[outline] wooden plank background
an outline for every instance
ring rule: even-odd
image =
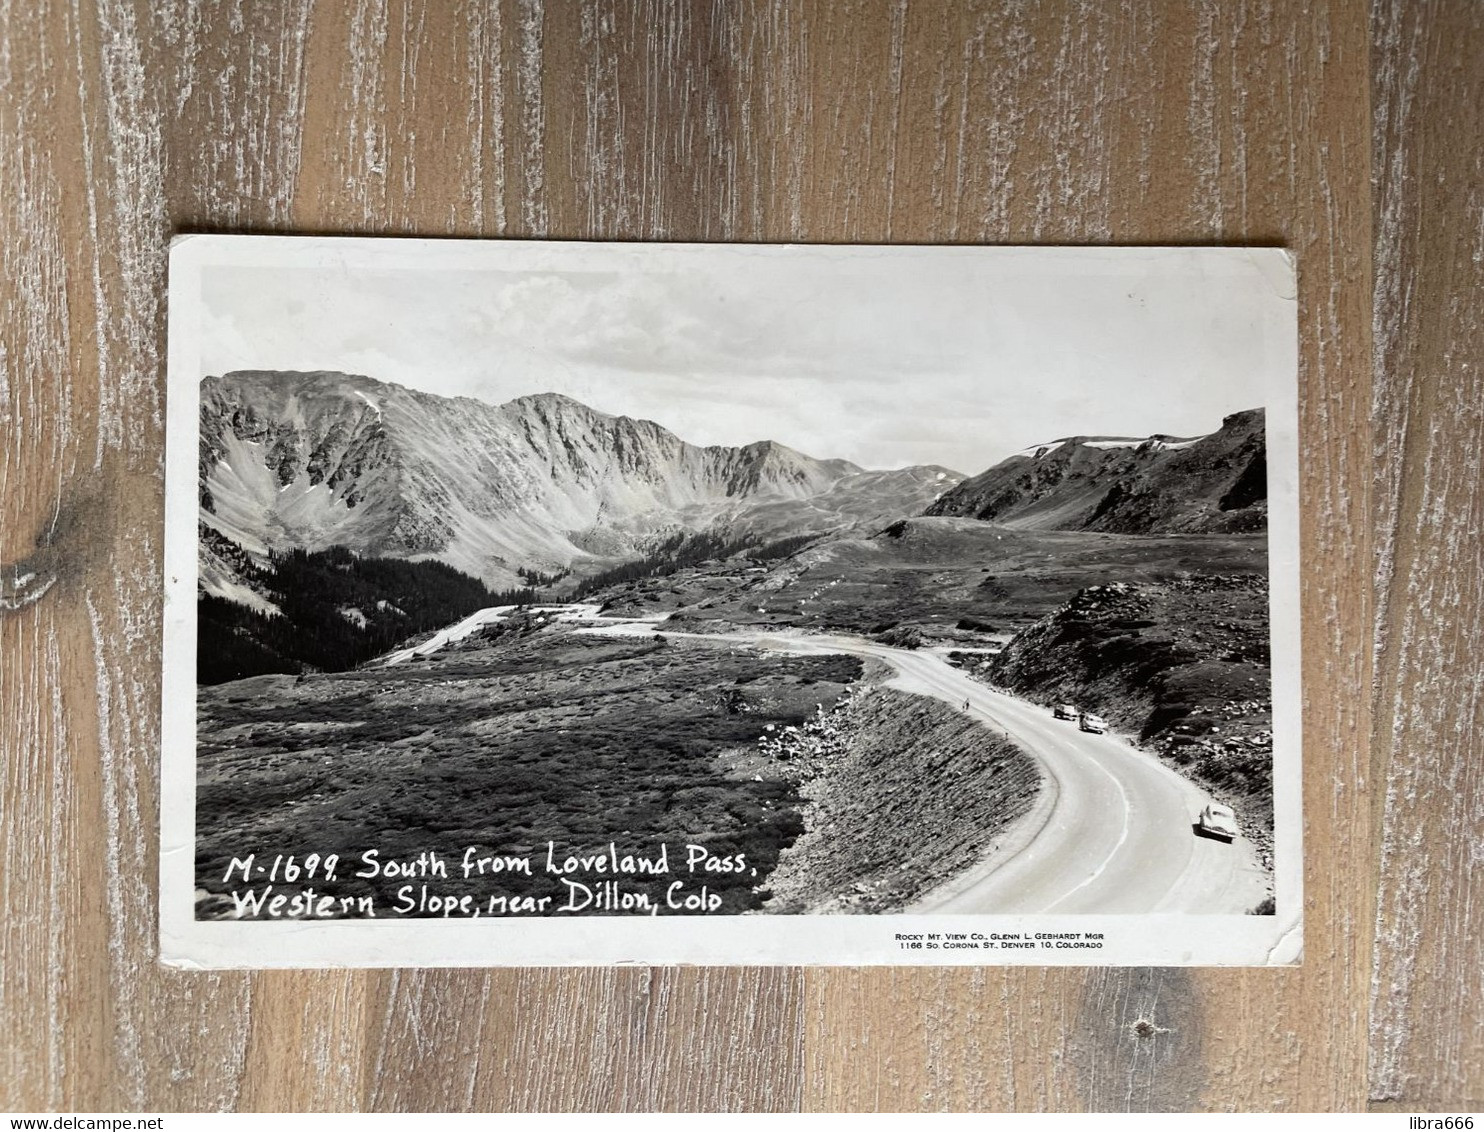
[[[1370,1089],[1373,1099],[1403,1109],[1440,1105],[1484,1110],[1484,676],[1484,320],[1484,148],[1459,140],[1484,136],[1484,9],[1472,4],[1415,5],[1392,0],[1376,9],[1374,22],[1375,348],[1374,504],[1377,575],[1373,784],[1379,891],[1371,1015]]]
[[[1484,724],[1483,357],[1484,178],[1480,178],[1484,16],[1468,3],[1110,2],[557,0],[458,5],[397,0],[0,0],[0,1108],[27,1110],[400,1109],[1453,1109],[1484,1104],[1484,774],[1476,741]],[[1307,950],[1302,968],[1279,970],[866,970],[720,969],[203,973],[161,970],[154,962],[165,270],[168,237],[187,229],[695,240],[1288,243],[1301,268]]]

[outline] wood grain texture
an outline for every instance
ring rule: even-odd
[[[0,561],[33,578],[1,592],[0,1107],[59,1111],[240,1109],[1359,1108],[1370,1096],[1441,1103],[1480,1096],[1478,981],[1479,911],[1468,911],[1466,869],[1478,866],[1478,685],[1447,678],[1478,651],[1478,477],[1477,412],[1476,325],[1451,297],[1479,281],[1477,176],[1466,146],[1453,146],[1449,181],[1418,188],[1422,151],[1475,126],[1477,19],[1442,6],[1247,3],[713,2],[412,3],[401,0],[0,0]],[[660,970],[185,973],[154,964],[164,295],[167,238],[190,229],[700,240],[1289,243],[1301,266],[1307,945],[1304,967],[1281,971],[664,969]],[[1375,390],[1385,427],[1372,444],[1372,161],[1379,163],[1384,308],[1377,302],[1377,355],[1397,374]],[[1375,748],[1371,724],[1373,516],[1387,564]],[[1475,824],[1474,838],[1428,839],[1439,815]],[[1369,74],[1381,76],[1381,130],[1373,153]],[[1459,1024],[1413,1025],[1418,1012],[1446,1009]],[[1457,525],[1426,528],[1422,506]]]
[[[1377,252],[1375,299],[1375,508],[1378,549],[1377,690],[1374,750],[1380,815],[1379,884],[1371,1027],[1370,1089],[1375,1100],[1402,1108],[1484,1108],[1484,754],[1484,457],[1484,324],[1479,297],[1484,291],[1484,153],[1472,142],[1484,128],[1484,11],[1473,5],[1377,3],[1374,13]]]

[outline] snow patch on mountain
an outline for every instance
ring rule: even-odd
[[[1082,447],[1099,450],[1146,448],[1151,451],[1184,449],[1198,443],[1213,434],[1186,438],[1155,434],[1141,437],[1083,436],[1066,437],[1022,449],[1011,456],[1038,459],[1065,447]]]
[[[1023,450],[949,491],[927,509],[929,515],[970,517],[1028,529],[1102,531],[1135,534],[1185,532],[1236,533],[1266,529],[1266,483],[1264,411],[1255,409],[1229,415],[1217,431],[1197,438],[1156,434],[1144,437],[1085,436],[1069,437]]]

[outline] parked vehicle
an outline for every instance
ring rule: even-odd
[[[1079,711],[1073,704],[1056,704],[1053,709],[1054,718],[1061,720],[1076,720],[1079,716]]]
[[[1078,718],[1079,731],[1101,734],[1106,733],[1107,725],[1102,718],[1094,714],[1083,712]]]

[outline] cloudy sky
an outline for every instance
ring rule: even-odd
[[[1200,434],[1217,428],[1224,414],[1268,403],[1272,382],[1293,382],[1296,360],[1294,285],[1281,252],[1192,249],[799,248],[779,247],[208,238],[201,278],[199,361],[202,376],[238,369],[339,369],[438,393],[498,402],[535,392],[562,392],[603,411],[655,420],[692,443],[736,445],[767,438],[819,457],[841,457],[877,469],[932,462],[971,474],[1026,446],[1071,434]]]

